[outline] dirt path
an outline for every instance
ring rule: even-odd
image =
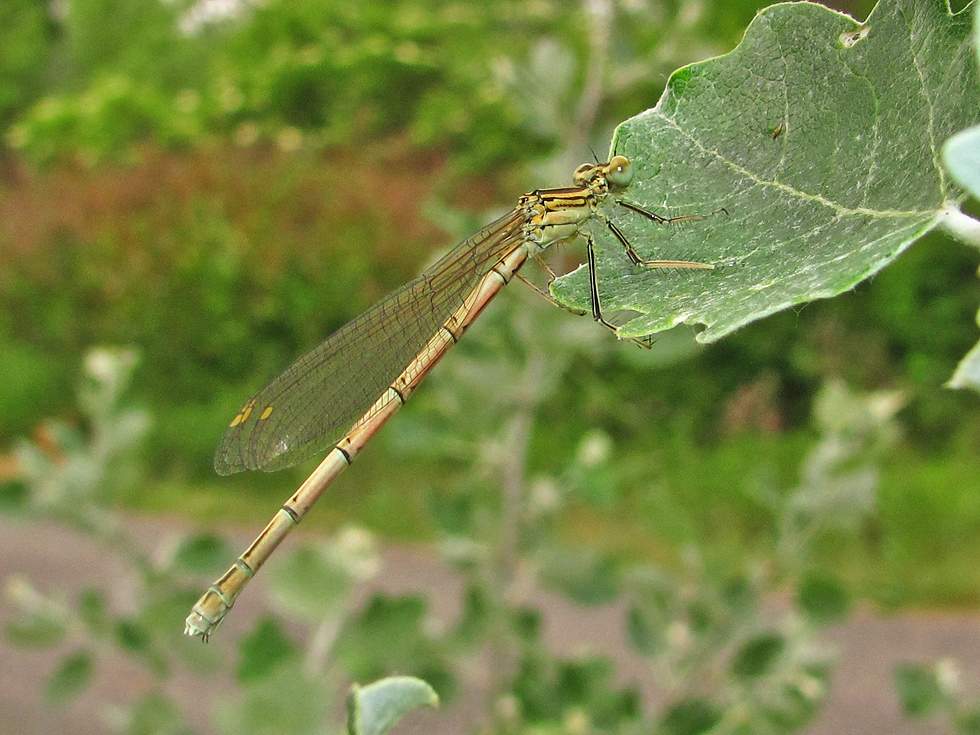
[[[947,732],[939,723],[910,723],[900,715],[892,684],[892,667],[902,661],[931,662],[943,657],[955,657],[963,666],[966,682],[980,682],[980,616],[905,613],[884,618],[861,611],[827,635],[840,655],[829,698],[818,722],[808,731],[810,735],[932,735]],[[95,683],[87,693],[63,710],[46,705],[41,694],[45,682],[70,645],[55,651],[39,651],[8,645],[5,640],[0,641],[0,733],[6,735],[97,735],[113,732],[105,721],[108,704],[126,702],[155,684],[141,667],[121,657],[101,658]],[[108,587],[105,580],[122,572],[120,564],[85,537],[51,524],[21,524],[0,517],[0,582],[12,575],[27,576],[38,589],[65,591],[69,597],[85,587]],[[615,655],[622,663],[622,673],[628,680],[643,681],[643,663],[626,648],[619,635],[621,611],[614,606],[581,609],[556,598],[548,598],[547,639],[557,650],[567,653],[592,650]],[[431,594],[433,616],[439,620],[451,619],[456,613],[460,582],[427,552],[396,547],[385,552],[385,572],[379,586],[392,593],[424,590]],[[463,733],[472,731],[472,712],[479,712],[483,682],[479,671],[473,671],[461,687],[466,693],[453,707],[416,717],[406,732]],[[208,733],[208,717],[215,704],[234,690],[229,681],[210,681],[202,692],[202,680],[179,674],[165,684],[199,733]],[[246,630],[262,611],[261,582],[249,590],[248,605],[239,605],[212,645],[231,647],[238,631]],[[141,536],[152,549],[173,533],[161,523],[141,523]],[[11,620],[11,607],[5,600],[0,601],[0,626]],[[112,605],[121,606],[125,590],[116,584]]]

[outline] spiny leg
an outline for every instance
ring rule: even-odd
[[[639,267],[660,268],[714,269],[713,265],[694,261],[672,260],[645,260],[641,258],[620,228],[608,219],[603,218],[606,225],[622,246],[632,263]],[[619,337],[616,327],[602,316],[596,272],[596,258],[593,238],[589,235],[587,244],[590,295],[593,319]],[[616,200],[616,203],[658,224],[673,224],[683,222],[705,220],[706,216],[690,215],[666,218],[626,200]],[[518,278],[528,285],[540,295],[561,308],[574,314],[585,315],[586,312],[570,308],[554,299],[551,295],[517,273]],[[557,276],[538,253],[534,258],[549,275],[549,287]],[[654,342],[648,338],[626,338],[642,347],[650,348]],[[727,214],[727,210],[721,209],[714,213],[723,212]]]
[[[659,224],[670,224],[687,221],[700,221],[720,213],[728,214],[728,210],[722,207],[707,215],[687,215],[668,218],[646,209],[639,205],[624,199],[616,199],[616,203]]]
[[[584,316],[589,313],[584,310],[575,309],[559,302],[549,293],[525,277],[518,273],[514,276],[516,277],[540,296],[548,301],[552,304],[568,312],[577,316]],[[548,285],[555,279],[550,277]]]
[[[517,278],[531,288],[532,290],[552,304],[570,313],[579,316],[584,316],[589,313],[584,310],[575,309],[559,302],[550,293],[550,286],[556,280],[557,275],[539,252],[534,257],[535,262],[548,274],[548,284],[549,292],[543,289],[519,273],[514,274]]]
[[[640,257],[622,231],[612,221],[605,219],[606,225],[622,246],[630,260],[639,267],[660,268],[714,269],[713,265],[693,261],[671,260],[645,260]],[[684,222],[702,221],[708,217],[701,215],[689,215],[666,218],[629,201],[617,199],[617,204],[652,221],[657,224],[666,225]],[[710,216],[720,213],[728,214],[726,209],[722,208],[713,212]]]
[[[574,309],[556,300],[551,294],[516,272],[515,276],[542,297],[554,305],[572,314],[579,316],[585,316],[590,313],[585,310]],[[541,255],[537,254],[535,259],[539,266],[549,274],[548,287],[555,280],[557,276]],[[589,272],[590,276],[590,290],[593,295],[597,293],[597,289],[594,283],[594,258],[590,258]],[[648,349],[653,345],[651,340],[643,338],[625,338],[629,341]],[[618,335],[615,327],[600,316],[596,321],[614,333],[618,338],[624,339]],[[595,319],[597,299],[595,295],[592,296],[593,307],[593,315]]]
[[[610,323],[602,316],[601,311],[596,271],[596,258],[593,238],[590,234],[587,238],[587,259],[589,278],[590,296],[592,307],[592,315],[594,320],[619,336],[616,327]],[[640,346],[649,350],[652,346],[653,342],[650,337],[632,338],[626,338]]]
[[[694,261],[672,260],[645,260],[641,258],[625,235],[616,224],[607,218],[602,218],[606,225],[619,242],[633,264],[640,267],[657,268],[714,269],[713,265]],[[589,236],[587,240],[589,276],[593,318],[612,331],[616,332],[616,328],[602,317],[596,273],[596,258],[593,238]],[[659,224],[672,224],[682,222],[703,220],[707,217],[699,215],[691,215],[666,218],[625,200],[616,200],[618,204]],[[629,338],[634,342],[644,347],[650,348],[654,341],[649,337],[644,338]],[[727,210],[719,210],[727,214]]]
[[[534,255],[534,259],[538,266],[548,273],[548,287],[557,279],[557,275],[551,267],[549,263],[544,259],[540,252]]]

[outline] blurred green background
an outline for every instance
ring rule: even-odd
[[[614,125],[654,105],[672,69],[732,49],[763,2],[740,0],[501,1],[497,2],[306,0],[262,4],[144,0],[3,0],[0,17],[0,448],[33,434],[46,416],[79,422],[74,396],[82,357],[92,345],[133,345],[141,352],[134,399],[154,417],[145,480],[118,499],[125,508],[204,520],[261,523],[303,477],[303,470],[217,479],[210,456],[228,422],[246,398],[302,352],[419,271],[435,254],[505,209],[526,189],[564,184],[575,164],[604,154]],[[596,344],[564,364],[539,412],[527,460],[532,472],[559,474],[589,435],[610,438],[616,470],[609,489],[597,485],[602,515],[587,503],[567,519],[567,530],[628,553],[667,558],[692,541],[737,557],[764,544],[767,511],[757,487],[794,483],[801,454],[815,441],[810,406],[820,386],[836,378],[860,390],[899,389],[905,394],[901,440],[882,465],[878,516],[843,546],[829,541],[825,561],[867,598],[894,605],[973,606],[980,600],[980,458],[977,396],[942,387],[958,361],[977,340],[977,253],[935,234],[851,294],[784,312],[707,348],[695,348],[689,333],[665,336],[649,355],[595,328]],[[453,482],[465,461],[452,452],[452,438],[473,437],[486,415],[443,397],[453,361],[475,362],[453,354],[433,381],[338,483],[306,524],[332,526],[353,517],[391,539],[427,539],[432,532],[422,491]],[[515,285],[459,351],[487,363],[479,380],[507,379],[489,357],[526,313],[542,342],[574,317],[527,297]],[[826,4],[864,19],[872,2],[834,0]]]

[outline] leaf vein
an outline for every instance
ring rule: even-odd
[[[764,179],[743,166],[727,158],[718,151],[706,147],[698,140],[689,134],[677,123],[665,115],[655,112],[657,116],[684,138],[696,147],[700,152],[711,156],[744,178],[761,187],[770,187],[800,199],[817,203],[830,209],[837,215],[849,216],[854,215],[879,217],[912,218],[935,214],[936,209],[917,210],[875,209],[864,207],[847,207],[824,196],[800,190],[778,181]]]
[[[920,82],[919,94],[925,102],[928,118],[926,128],[933,165],[939,175],[940,189],[945,196],[947,189],[947,182],[944,168],[941,164],[937,145],[935,132],[936,120],[935,103],[929,93],[926,76],[921,61],[920,54],[925,45],[925,40],[920,44],[920,48],[916,50],[916,35],[912,27],[913,23],[906,12],[900,12],[908,32],[909,42],[909,48],[913,65]]]

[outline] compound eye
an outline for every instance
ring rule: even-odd
[[[624,156],[618,155],[612,158],[607,165],[607,179],[610,184],[619,187],[626,187],[631,183],[634,173],[630,160]]]

